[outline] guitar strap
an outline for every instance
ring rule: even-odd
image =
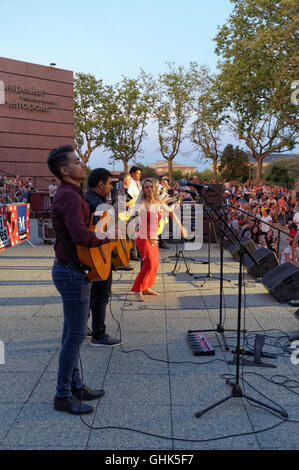
[[[61,232],[58,228],[54,221],[53,222],[53,227],[57,236],[59,239],[64,248],[68,253],[71,257],[74,264],[85,274],[89,274],[87,273],[91,271],[91,268],[80,261],[67,240],[66,240]]]

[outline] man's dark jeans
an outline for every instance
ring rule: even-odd
[[[105,334],[106,328],[105,322],[106,314],[106,307],[109,301],[111,293],[112,277],[112,270],[107,280],[103,281],[96,281],[92,282],[91,295],[91,301],[90,305],[92,316],[92,339],[98,339],[102,338]]]
[[[61,348],[59,359],[59,365],[56,396],[61,398],[71,396],[73,390],[77,390],[83,387],[78,364],[78,358],[79,348],[86,336],[87,330],[87,322],[89,310],[91,282],[87,280],[82,272],[71,262],[65,266],[54,263],[52,271],[52,276],[54,284],[61,296],[63,301],[63,305],[64,321]]]

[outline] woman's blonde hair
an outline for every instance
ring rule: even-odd
[[[140,193],[140,200],[145,200],[145,197],[143,189],[146,182],[151,182],[153,185],[153,203],[159,203],[161,202],[159,196],[159,183],[157,179],[153,178],[145,178],[142,182],[142,189]]]

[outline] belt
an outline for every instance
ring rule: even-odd
[[[60,266],[65,267],[68,265],[71,265],[75,266],[74,262],[70,260],[61,260],[57,258],[55,258],[54,263]]]

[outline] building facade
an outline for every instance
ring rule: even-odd
[[[49,171],[46,162],[48,153],[52,149],[61,145],[69,144],[74,145],[74,119],[73,72],[49,66],[44,66],[0,57],[0,176],[9,176],[32,177],[35,189],[47,189],[53,176]]]
[[[180,170],[183,175],[189,175],[196,172],[197,168],[194,166],[180,164],[173,162],[172,166],[173,170],[173,171]],[[156,161],[156,163],[152,163],[148,166],[155,169],[158,175],[164,175],[168,173],[168,162],[165,160],[161,161]]]

